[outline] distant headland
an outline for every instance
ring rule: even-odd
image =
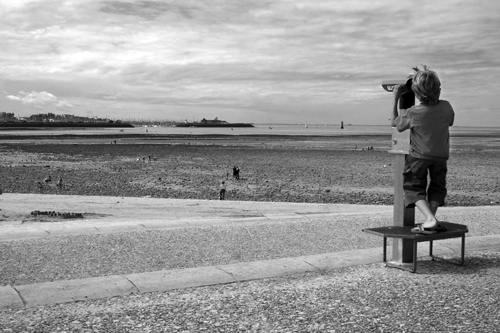
[[[100,123],[96,122],[67,122],[61,121],[63,122],[0,122],[0,128],[8,129],[9,128],[21,129],[23,128],[27,129],[40,128],[61,128],[65,127],[80,128],[131,128],[135,127],[131,124],[119,122]]]
[[[128,121],[116,120],[112,120],[107,118],[89,117],[85,117],[67,114],[57,115],[52,113],[42,114],[37,114],[26,117],[17,117],[12,113],[0,112],[0,128],[7,129],[28,129],[51,128],[62,128],[66,127],[79,128],[132,128],[137,126],[173,127],[227,127],[231,128],[246,127],[254,127],[254,125],[249,123],[232,123],[216,118],[212,120],[208,120],[204,118],[199,122],[177,121],[168,121],[136,119]]]
[[[92,127],[105,128],[134,128],[132,124],[118,120],[111,120],[106,118],[88,117],[77,116],[68,114],[58,115],[52,113],[32,115],[28,117],[15,117],[13,113],[0,112],[0,128],[8,129],[10,128],[21,129],[44,128],[77,127],[76,128]]]

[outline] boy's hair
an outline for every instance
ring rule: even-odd
[[[441,84],[438,76],[436,72],[431,70],[425,65],[423,65],[423,70],[418,69],[418,67],[413,68],[416,72],[413,77],[412,82],[412,89],[419,101],[423,104],[433,104],[438,102],[441,90]]]

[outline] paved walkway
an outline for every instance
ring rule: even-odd
[[[198,225],[208,225],[268,221],[287,221],[301,219],[337,216],[357,216],[379,214],[392,215],[392,206],[351,205],[336,204],[292,203],[233,201],[197,200],[117,197],[20,194],[7,193],[0,196],[0,208],[2,213],[11,217],[8,222],[0,222],[0,241],[25,238],[46,237],[44,236],[127,231],[155,228],[171,228]],[[35,210],[77,213],[83,213],[84,219],[68,220],[63,223],[40,223],[30,220],[30,213]]]
[[[288,221],[293,219],[326,218],[340,215],[354,219],[360,216],[377,214],[385,215],[392,221],[392,206],[384,206],[315,204],[226,201],[188,200],[142,198],[90,197],[22,194],[3,194],[0,198],[0,216],[7,216],[9,220],[0,222],[0,241],[91,233],[116,232],[154,228],[171,228],[196,225],[244,223],[258,221]],[[35,306],[124,295],[251,280],[312,271],[319,271],[349,266],[382,262],[382,245],[380,248],[356,250],[299,257],[204,267],[111,276],[13,286],[0,286],[0,309]],[[488,218],[500,218],[500,206],[463,208],[459,207],[444,208],[440,211],[463,224],[478,218],[475,213],[489,212]],[[30,214],[33,210],[84,213],[84,220],[44,223],[29,221]],[[500,250],[500,235],[467,237],[465,251]],[[457,255],[460,250],[460,239],[449,239],[434,244],[435,255]],[[425,243],[419,246],[419,254],[429,253]]]

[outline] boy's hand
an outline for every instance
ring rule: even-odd
[[[399,85],[395,85],[393,89],[393,95],[395,100],[397,101],[401,96],[402,95],[404,86]]]

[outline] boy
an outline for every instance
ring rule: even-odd
[[[444,205],[444,200],[447,193],[446,185],[447,163],[449,156],[449,127],[453,125],[454,119],[454,111],[449,102],[439,99],[441,88],[440,81],[436,73],[424,65],[422,70],[415,68],[416,72],[413,77],[411,87],[420,103],[398,113],[398,102],[405,89],[402,85],[394,88],[394,106],[393,111],[394,123],[398,131],[410,130],[410,152],[406,157],[403,175],[404,181],[405,203],[406,207],[416,207],[422,212],[426,219],[424,223],[412,229],[413,232],[427,234],[446,230],[445,226],[436,219],[436,214],[438,207]],[[427,189],[427,177],[428,173],[430,177],[430,183]]]

